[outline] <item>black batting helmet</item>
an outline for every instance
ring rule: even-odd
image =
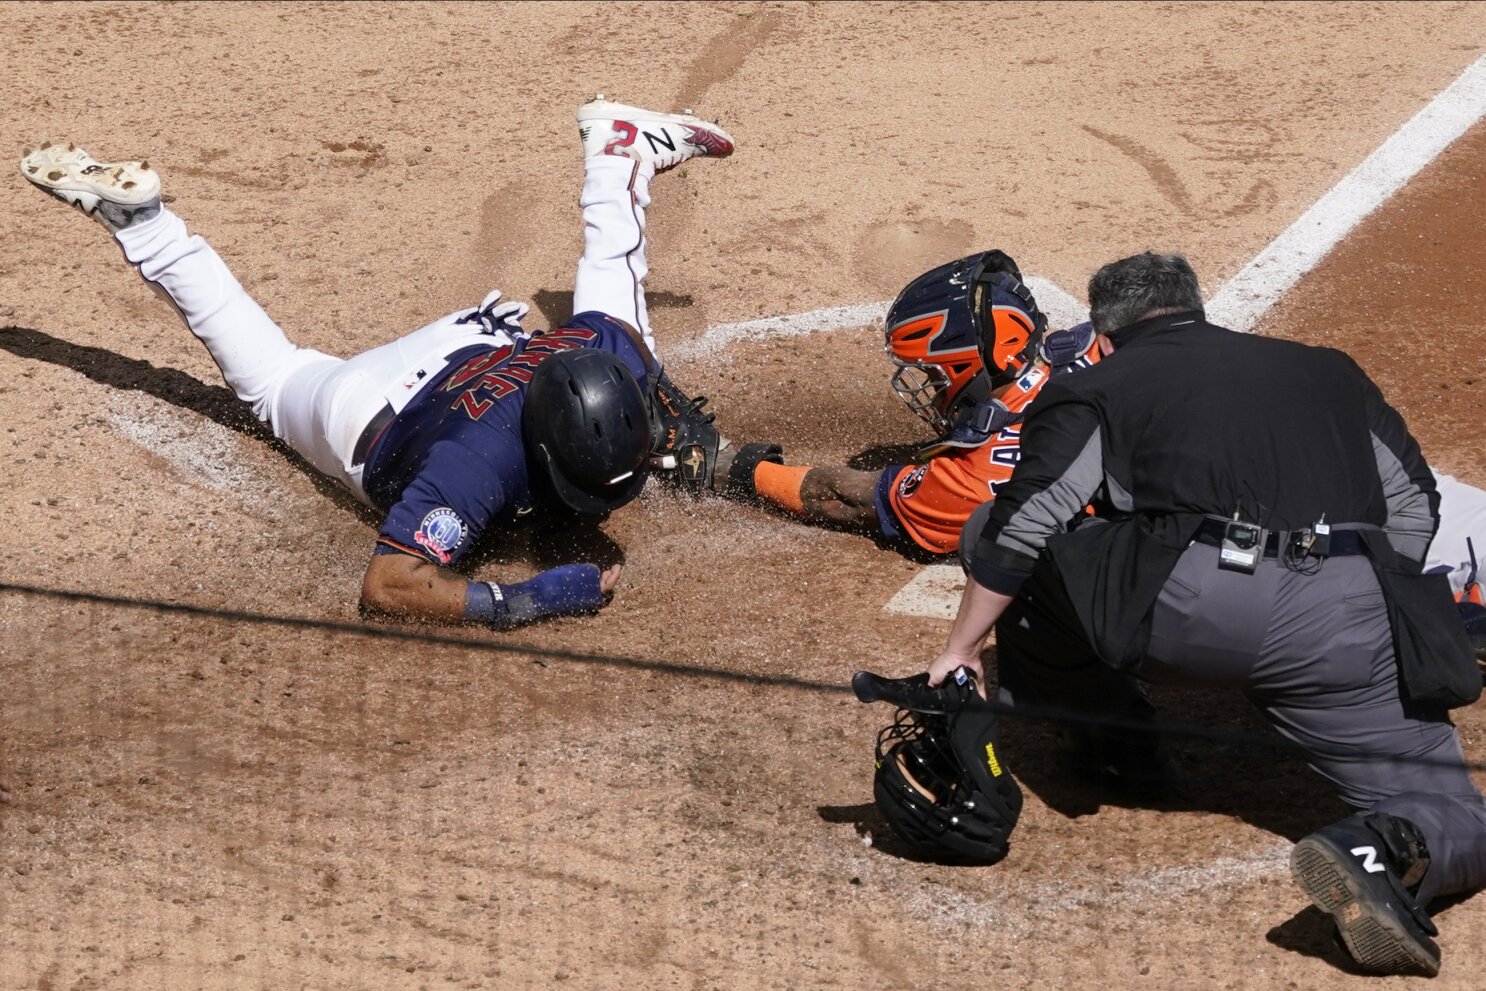
[[[1004,856],[1023,804],[1022,790],[1006,769],[996,745],[996,720],[992,707],[977,695],[947,713],[928,713],[899,709],[893,724],[880,731],[877,739],[874,796],[877,808],[902,839],[920,856],[939,861],[994,863]]]
[[[584,348],[554,354],[538,364],[527,390],[523,416],[523,433],[533,462],[547,473],[559,499],[573,511],[587,515],[602,515],[631,501],[643,488],[651,441],[649,408],[638,380],[619,357],[607,351]]]

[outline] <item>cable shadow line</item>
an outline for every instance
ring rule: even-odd
[[[370,638],[466,648],[491,653],[527,656],[539,663],[545,658],[608,666],[651,670],[685,677],[718,679],[762,686],[795,688],[802,690],[835,694],[848,694],[849,686],[778,675],[750,674],[639,658],[564,650],[525,644],[504,643],[431,632],[416,631],[335,620],[256,613],[195,605],[124,597],[0,582],[0,592],[131,609],[138,609],[242,624],[316,630]]]
[[[523,655],[546,667],[543,657],[611,667],[656,671],[688,678],[729,681],[758,686],[790,688],[825,694],[842,695],[852,693],[850,686],[787,676],[753,674],[616,655],[606,655],[476,639],[342,621],[259,613],[0,582],[0,592],[125,608],[145,610],[246,624],[317,630],[380,639],[459,647],[483,652]],[[1304,759],[1304,750],[1276,735],[1265,736],[1198,725],[1160,721],[1148,722],[1119,717],[1098,715],[1054,706],[1010,705],[991,699],[989,705],[999,716],[1081,727],[1127,730],[1229,745],[1255,751],[1280,752]],[[1391,763],[1449,767],[1462,766],[1469,772],[1486,771],[1486,763],[1458,763],[1453,760],[1402,756],[1390,759]]]

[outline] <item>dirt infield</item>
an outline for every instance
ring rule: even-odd
[[[1236,745],[1177,744],[1184,793],[1161,807],[1123,806],[1063,775],[1046,725],[1009,724],[1005,747],[1029,800],[1007,861],[984,870],[927,865],[898,856],[871,807],[871,738],[888,714],[852,702],[844,686],[855,668],[915,671],[943,641],[944,623],[887,615],[881,607],[922,565],[857,535],[809,529],[761,511],[652,490],[593,534],[503,544],[478,574],[523,575],[571,554],[625,554],[625,582],[606,613],[461,645],[286,625],[0,592],[0,758],[15,794],[0,810],[0,988],[901,988],[978,983],[1021,988],[1349,988],[1389,984],[1351,975],[1284,867],[1290,842],[1343,811],[1303,766]],[[1208,289],[1222,284],[1486,50],[1486,9],[1472,4],[959,4],[0,5],[0,45],[15,98],[0,103],[0,150],[65,137],[108,157],[149,157],[180,212],[296,341],[343,354],[380,343],[501,288],[553,321],[567,314],[581,236],[574,106],[591,93],[722,117],[740,151],[659,177],[650,214],[652,316],[678,382],[711,396],[731,437],[783,441],[792,461],[878,463],[925,433],[892,396],[875,328],[690,348],[715,324],[885,299],[928,264],[994,245],[1076,296],[1099,263],[1145,247],[1187,251]],[[375,524],[276,446],[224,390],[208,355],[127,267],[101,230],[10,177],[0,188],[8,222],[0,264],[0,434],[8,525],[0,582],[349,624]],[[1485,486],[1486,339],[1479,327],[1486,129],[1477,126],[1371,217],[1272,310],[1259,330],[1347,348],[1405,414],[1433,465]],[[1442,989],[1477,988],[1486,969],[1486,898],[1441,911]],[[1259,732],[1240,699],[1164,694],[1170,718]],[[1479,706],[1457,714],[1469,757],[1486,762],[1486,717]]]

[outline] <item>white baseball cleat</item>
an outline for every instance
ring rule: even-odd
[[[54,197],[77,208],[115,231],[158,210],[161,191],[159,175],[145,162],[101,163],[73,143],[57,144],[45,141],[39,149],[27,151],[20,161],[20,172],[27,180]]]
[[[694,157],[726,157],[734,151],[734,140],[717,124],[700,119],[689,112],[678,114],[657,112],[608,101],[601,95],[578,108],[576,115],[585,156],[614,155],[652,164],[657,172],[668,170]]]

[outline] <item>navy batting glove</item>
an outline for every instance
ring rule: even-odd
[[[605,598],[600,586],[600,568],[591,564],[569,564],[545,571],[524,582],[509,584],[473,582],[467,588],[465,613],[467,618],[485,623],[499,630],[505,630],[553,616],[595,612],[603,606]]]

